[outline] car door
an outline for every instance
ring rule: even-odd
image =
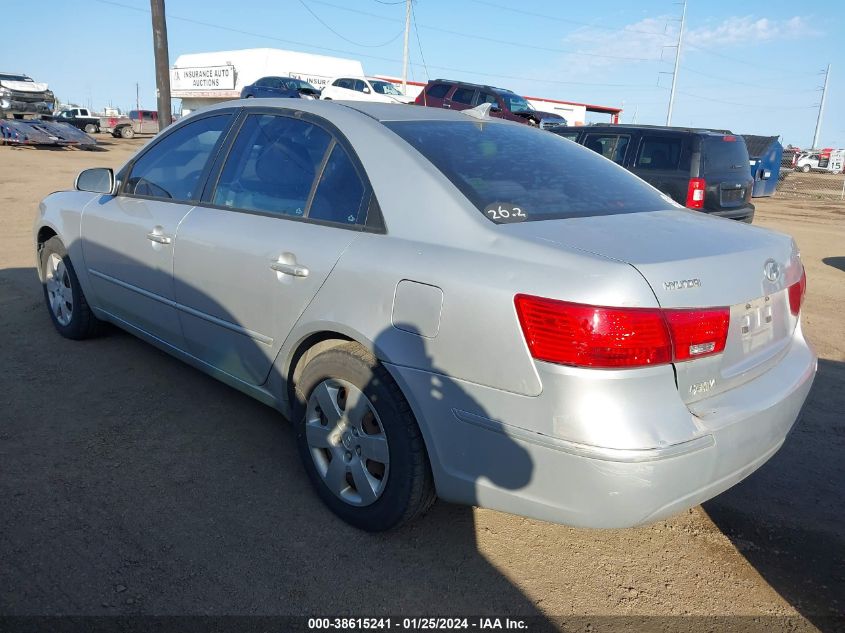
[[[116,195],[104,195],[86,206],[82,215],[81,228],[83,257],[95,296],[94,303],[115,317],[177,347],[182,347],[181,329],[174,305],[172,274],[174,241],[179,223],[199,199],[207,171],[232,118],[232,112],[212,114],[187,122],[163,136],[141,154],[121,172]]]
[[[690,162],[689,144],[687,135],[681,134],[642,134],[634,163],[631,171],[644,180],[682,205],[686,204],[686,196],[689,178]]]
[[[348,245],[358,236],[369,199],[369,187],[351,149],[308,114],[294,117],[270,111],[254,112],[245,117],[226,157],[221,159],[202,202],[182,221],[177,234],[178,253],[174,267],[175,295],[189,353],[216,368],[253,386],[265,382],[281,345]]]
[[[331,98],[339,100],[353,100],[358,99],[354,89],[355,84],[355,80],[350,78],[340,78],[333,83],[333,88]]]
[[[444,99],[443,107],[455,110],[463,110],[473,107],[476,92],[475,88],[458,86]]]

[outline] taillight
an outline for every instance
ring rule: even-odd
[[[688,185],[688,189],[685,207],[692,209],[699,209],[703,208],[704,204],[706,181],[701,178],[690,178]]]
[[[586,305],[526,295],[516,295],[515,300],[516,312],[530,352],[535,359],[559,364],[595,368],[618,368],[647,366],[687,360],[718,353],[724,350],[729,320],[729,308],[712,308],[700,310],[665,310],[657,308],[620,308]]]
[[[690,360],[703,356],[720,353],[724,350],[729,324],[729,308],[715,308],[713,309],[692,309],[662,310],[669,328],[673,346],[673,360],[677,362]]]
[[[802,273],[798,282],[796,282],[789,286],[788,291],[788,295],[790,310],[792,314],[797,316],[800,312],[806,290],[806,272],[802,268]]]

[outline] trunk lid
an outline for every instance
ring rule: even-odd
[[[588,252],[626,263],[634,267],[650,285],[660,306],[664,308],[702,308],[726,306],[730,308],[730,324],[724,353],[675,363],[679,392],[685,402],[692,403],[732,388],[753,379],[775,365],[786,350],[798,319],[790,313],[787,288],[800,279],[802,269],[794,243],[790,237],[763,229],[691,211],[679,210],[613,215],[507,225],[515,234]]]

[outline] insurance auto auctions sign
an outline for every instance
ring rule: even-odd
[[[212,66],[177,68],[170,69],[171,89],[174,92],[185,92],[231,90],[235,88],[235,77],[234,66],[230,65]]]

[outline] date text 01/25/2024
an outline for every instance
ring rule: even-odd
[[[309,631],[330,630],[344,630],[348,631],[371,630],[386,630],[409,631],[425,630],[430,631],[457,630],[528,630],[528,624],[524,619],[504,617],[485,617],[474,618],[460,617],[456,618],[442,617],[406,617],[402,618],[380,617],[368,618],[364,617],[350,618],[309,618],[308,627]]]

